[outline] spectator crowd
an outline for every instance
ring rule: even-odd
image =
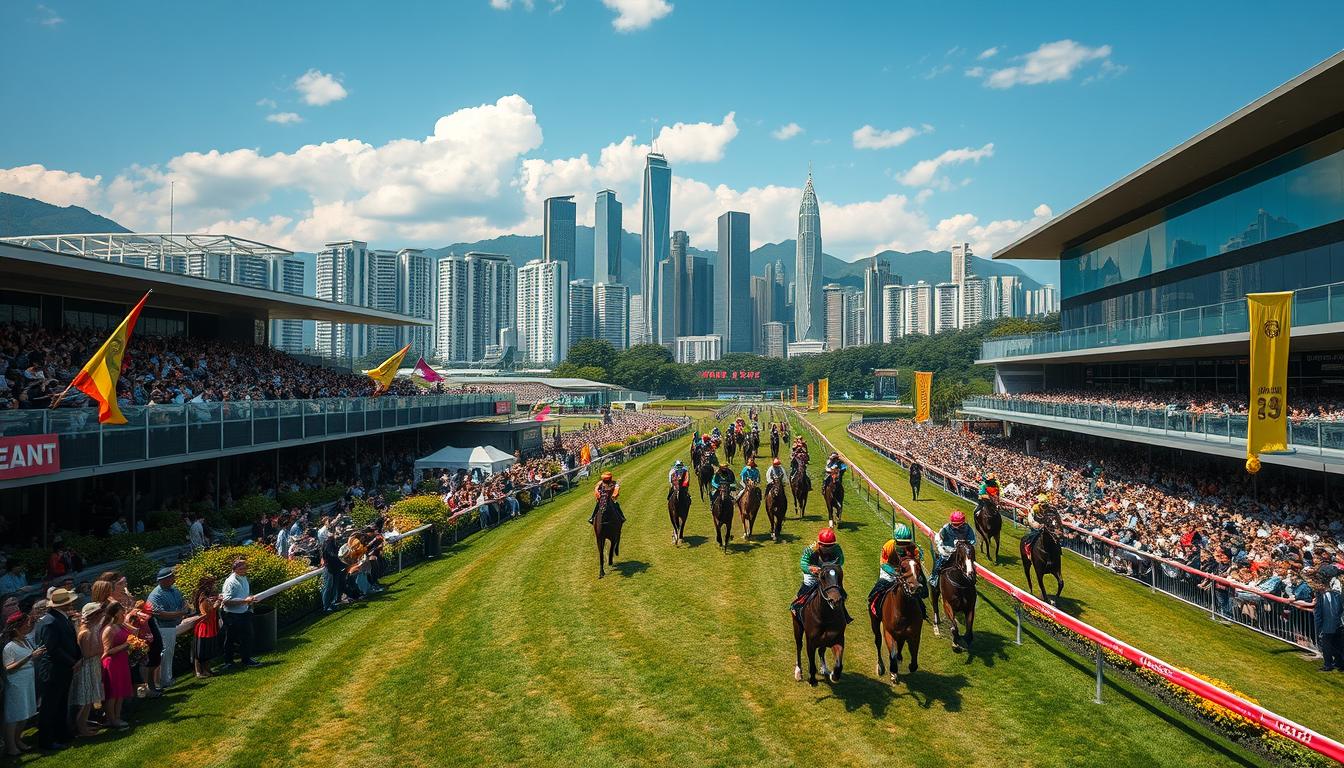
[[[1247,415],[1249,411],[1249,399],[1246,395],[1233,396],[1181,391],[1093,389],[1070,390],[1066,389],[1046,392],[1032,392],[990,395],[986,397],[1007,403],[1026,402],[1056,405],[1078,405],[1101,406],[1142,410],[1161,410],[1170,415],[1187,414],[1195,417],[1210,416]],[[1344,421],[1344,397],[1305,397],[1294,394],[1289,397],[1289,418],[1295,421],[1309,420]]]

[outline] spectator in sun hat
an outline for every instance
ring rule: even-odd
[[[158,668],[158,688],[164,689],[171,685],[174,679],[173,672],[173,658],[176,648],[176,638],[179,625],[189,612],[182,594],[175,586],[176,568],[164,567],[156,575],[157,586],[150,592],[147,601],[153,609],[153,619],[157,624],[162,640],[162,660]]]

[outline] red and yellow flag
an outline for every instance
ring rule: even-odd
[[[387,391],[396,375],[411,344],[408,344],[375,369],[367,370],[363,372],[378,384],[375,392],[375,397]]]
[[[99,423],[122,424],[128,423],[117,405],[117,386],[123,367],[123,357],[139,315],[151,291],[146,293],[72,381],[71,386],[78,389],[99,403]]]

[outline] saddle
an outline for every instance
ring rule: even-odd
[[[897,579],[889,582],[885,582],[877,591],[870,602],[869,607],[872,616],[877,617],[881,615],[882,605],[887,596],[901,583]]]

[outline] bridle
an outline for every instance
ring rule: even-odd
[[[901,557],[901,576],[899,581],[904,594],[910,597],[916,596],[919,588],[919,577],[920,565],[917,558],[908,556]]]
[[[974,587],[977,580],[977,573],[974,562],[974,549],[967,540],[957,540],[955,547],[955,553],[949,561],[949,566],[944,567],[944,577],[956,587],[964,589]]]
[[[838,604],[843,602],[844,598],[841,583],[841,574],[835,561],[824,561],[819,565],[820,571],[818,578],[819,585],[818,593],[831,610],[835,610]],[[829,576],[832,581],[828,586],[824,576]],[[836,594],[834,599],[828,596],[829,592]]]

